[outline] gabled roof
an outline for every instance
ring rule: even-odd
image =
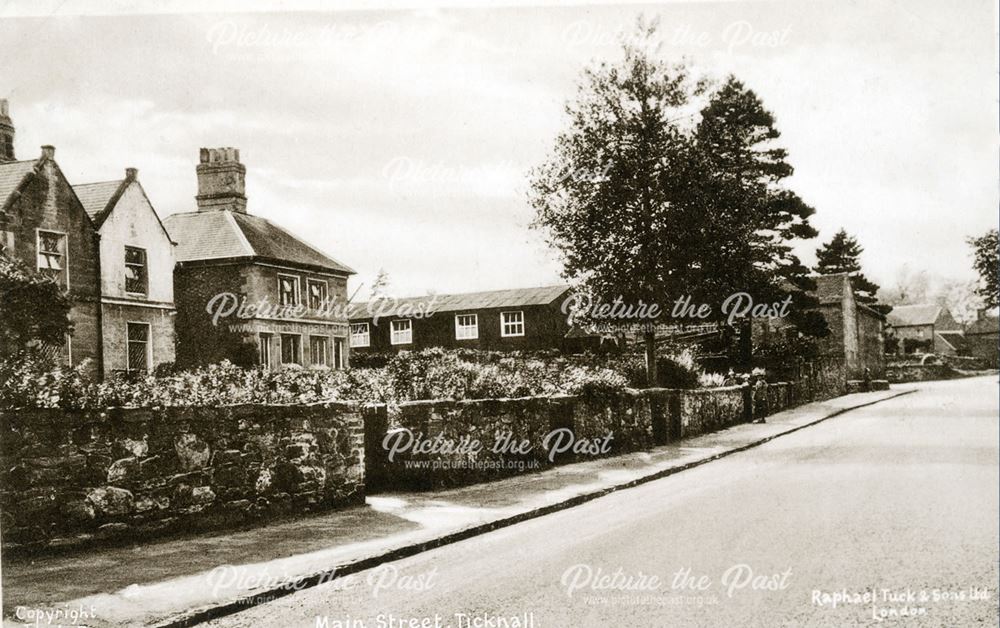
[[[4,206],[10,197],[18,188],[26,176],[33,171],[38,160],[29,160],[25,161],[20,161],[0,163],[0,209]]]
[[[74,185],[73,189],[87,213],[99,227],[113,208],[115,201],[119,198],[124,186],[125,180],[118,180]]]
[[[916,305],[911,305],[895,306],[891,312],[887,315],[888,322],[895,327],[901,327],[923,325],[930,325],[936,322],[941,312],[941,306],[934,304],[920,304]]]
[[[45,154],[45,149],[55,150],[45,145],[41,158],[30,160],[0,163],[0,210],[4,209],[12,200],[13,195],[29,180],[29,175],[40,171],[45,163],[51,161],[58,176],[69,185],[53,157]],[[89,214],[84,212],[85,219],[92,228],[97,228]],[[69,186],[75,197],[76,191]]]
[[[441,294],[388,300],[378,307],[379,316],[392,316],[402,305],[416,305],[429,303],[433,299],[433,312],[472,311],[482,309],[509,308],[539,305],[548,305],[563,297],[570,288],[565,285],[499,290],[456,294]],[[352,319],[372,318],[373,314],[369,309],[369,303],[356,303],[351,305],[348,315]]]
[[[163,222],[172,239],[178,244],[176,251],[177,261],[182,262],[235,259],[257,259],[317,268],[341,273],[354,274],[352,269],[328,256],[289,232],[264,218],[225,210],[181,213],[170,215]]]
[[[986,315],[980,318],[967,327],[966,334],[979,334],[1000,333],[1000,318]]]

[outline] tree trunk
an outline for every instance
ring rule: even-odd
[[[648,387],[658,387],[658,380],[656,360],[656,352],[655,331],[646,331],[644,334],[645,356],[646,378]]]
[[[739,371],[748,372],[752,371],[752,352],[753,348],[752,339],[752,325],[748,317],[740,320],[737,326],[738,331],[737,348],[737,363]]]

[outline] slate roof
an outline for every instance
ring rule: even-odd
[[[25,161],[20,161],[0,163],[0,207],[6,204],[9,197],[17,188],[26,175],[34,170],[37,160],[29,160]]]
[[[352,269],[318,250],[293,234],[264,218],[230,211],[207,211],[173,214],[164,219],[164,224],[173,241],[177,242],[176,257],[178,262],[217,260],[237,258],[261,259],[323,269],[342,273],[355,274]]]
[[[949,345],[959,353],[966,353],[969,349],[969,343],[960,330],[958,331],[948,330],[950,331],[944,331],[936,332],[935,335]]]
[[[95,222],[99,226],[110,212],[112,200],[116,198],[125,180],[118,180],[75,185],[71,186],[87,213]]]
[[[381,316],[392,316],[397,309],[404,305],[417,305],[429,303],[433,297],[433,311],[438,312],[470,311],[483,309],[510,308],[537,305],[548,305],[561,298],[570,288],[565,285],[547,286],[488,291],[457,294],[441,294],[430,296],[401,298],[387,302],[385,307],[380,307],[378,311]],[[349,318],[359,320],[373,317],[367,303],[353,303],[348,311]]]
[[[892,311],[888,314],[888,322],[895,327],[901,327],[934,324],[938,318],[942,309],[941,306],[934,304],[919,304],[917,305],[911,305],[895,306]]]

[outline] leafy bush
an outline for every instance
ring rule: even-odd
[[[612,396],[643,382],[642,355],[600,356],[570,356],[518,353],[451,351],[435,348],[415,352],[405,351],[387,358],[383,368],[356,368],[336,370],[288,365],[279,369],[242,368],[227,361],[179,373],[172,366],[159,367],[153,375],[119,375],[102,382],[88,381],[77,369],[58,369],[38,355],[26,355],[16,360],[0,361],[0,407],[33,407],[100,408],[119,407],[210,406],[251,403],[285,404],[340,400],[354,400],[366,403],[393,403],[423,399],[477,399],[561,394],[591,396]],[[676,388],[692,388],[699,385],[699,375],[693,354],[686,352],[660,359],[661,385]]]
[[[69,320],[70,300],[59,286],[51,279],[31,270],[22,262],[8,257],[0,251],[0,353],[9,358],[17,356],[30,345],[45,345],[57,347],[63,344],[66,334],[73,330]]]

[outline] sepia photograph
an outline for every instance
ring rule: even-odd
[[[5,628],[787,628],[1000,626],[1000,12],[998,0],[670,0],[627,2],[572,0],[0,0],[0,624]]]

